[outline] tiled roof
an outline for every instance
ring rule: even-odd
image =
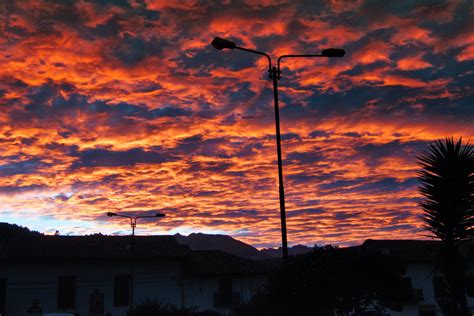
[[[184,263],[184,274],[197,276],[210,275],[246,275],[265,274],[270,271],[270,266],[261,262],[239,257],[231,254],[216,250],[205,250],[201,251],[192,251]]]
[[[129,258],[131,255],[130,246],[131,236],[118,236],[90,235],[88,236],[33,236],[11,237],[0,236],[0,260],[19,260],[52,259],[56,260],[61,259],[108,259]],[[172,236],[135,236],[135,252],[134,257],[138,259],[165,258],[181,257],[186,255],[191,250],[186,246],[178,244]]]
[[[101,235],[79,236],[42,236],[0,236],[0,262],[10,261],[17,262],[33,262],[43,260],[51,261],[90,260],[100,259],[104,260],[126,260],[130,258],[130,236],[109,236]],[[173,236],[135,236],[135,260],[179,258],[184,259],[184,270],[187,275],[201,276],[208,275],[248,275],[263,274],[269,271],[268,265],[255,261],[219,251],[192,251],[187,246],[179,244]]]

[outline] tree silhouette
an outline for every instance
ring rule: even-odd
[[[411,285],[403,276],[406,272],[404,263],[398,258],[365,251],[358,247],[342,249],[330,246],[314,247],[312,252],[296,256],[290,256],[288,263],[271,274],[267,284],[254,296],[249,304],[243,304],[234,310],[236,316],[258,316],[262,315],[283,316],[294,315],[303,316],[310,315],[327,316],[336,314],[345,315],[355,312],[355,315],[362,315],[366,311],[374,309],[381,311],[388,309],[401,311],[403,304],[411,300]]]
[[[464,274],[466,267],[466,261],[461,254],[459,246],[460,242],[472,239],[474,230],[474,150],[472,145],[462,143],[462,137],[456,143],[453,138],[446,138],[445,142],[438,140],[429,146],[429,151],[422,153],[418,158],[423,169],[418,173],[421,184],[418,189],[425,199],[420,203],[424,212],[423,217],[425,228],[438,238],[443,241],[443,246],[439,257],[437,269],[441,274],[441,281],[436,284],[442,294],[437,299],[445,315],[449,316],[454,315],[458,316],[469,315],[467,307],[465,292]]]

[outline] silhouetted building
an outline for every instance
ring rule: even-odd
[[[179,307],[196,307],[202,310],[209,309],[226,312],[235,304],[249,300],[254,290],[264,282],[266,277],[266,269],[263,265],[253,261],[217,251],[192,251],[186,246],[178,244],[172,236],[135,236],[135,252],[133,258],[129,249],[130,236],[113,236],[93,235],[91,236],[41,236],[0,238],[0,315],[39,315],[43,313],[64,312],[86,315],[127,315],[130,298],[130,281],[131,259],[134,263],[134,300],[136,305],[146,299],[155,299],[164,303],[170,303]]]
[[[401,311],[392,311],[367,313],[367,315],[416,316],[442,316],[443,314],[436,300],[440,295],[438,286],[439,282],[439,277],[435,269],[438,255],[442,244],[440,241],[397,240],[367,240],[361,246],[351,247],[355,250],[362,252],[385,255],[393,257],[402,261],[406,267],[406,271],[405,278],[411,285],[412,292],[410,301],[403,304]],[[466,278],[467,284],[466,296],[470,310],[474,315],[474,270],[471,270],[470,275]],[[464,243],[463,250],[471,262],[471,269],[474,269],[474,243]]]

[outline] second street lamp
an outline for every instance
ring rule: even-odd
[[[280,124],[278,98],[278,82],[281,78],[280,63],[283,58],[321,57],[331,58],[334,57],[343,57],[345,53],[344,49],[330,48],[322,50],[320,54],[303,54],[283,55],[278,58],[276,66],[272,66],[271,57],[266,53],[237,46],[234,42],[221,38],[217,37],[210,43],[213,47],[219,50],[228,49],[237,49],[265,56],[268,60],[269,66],[269,78],[273,83],[274,104],[275,112],[276,136],[278,167],[279,189],[280,212],[281,224],[283,258],[285,264],[287,263],[288,253],[287,239],[286,218],[283,172],[281,149]]]
[[[131,252],[130,279],[130,299],[129,312],[129,316],[132,315],[133,308],[134,302],[134,266],[135,244],[135,230],[137,219],[144,218],[154,218],[165,217],[165,214],[161,213],[156,213],[155,215],[143,216],[136,216],[134,217],[126,215],[119,214],[112,212],[106,212],[107,216],[112,217],[116,216],[117,217],[121,217],[126,218],[130,220],[130,225],[132,229],[130,250]]]

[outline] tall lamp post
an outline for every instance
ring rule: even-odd
[[[121,217],[126,218],[130,220],[130,225],[132,229],[131,240],[131,255],[130,278],[130,296],[129,315],[133,314],[132,313],[134,302],[134,266],[135,244],[135,230],[137,219],[142,218],[158,218],[165,217],[165,214],[161,213],[156,213],[155,215],[147,216],[136,216],[134,217],[115,213],[111,212],[107,212],[107,216],[112,217]]]
[[[342,49],[329,48],[322,50],[320,54],[301,54],[283,55],[278,58],[276,66],[272,66],[271,57],[266,53],[250,49],[237,46],[234,42],[221,38],[215,37],[211,43],[213,47],[219,50],[228,49],[237,49],[265,56],[268,60],[268,64],[269,80],[273,81],[274,106],[275,110],[276,138],[278,163],[279,191],[281,226],[282,240],[283,258],[285,265],[287,262],[288,254],[286,220],[285,203],[283,177],[283,170],[281,152],[280,119],[279,118],[278,91],[278,82],[281,78],[280,63],[283,58],[321,57],[325,57],[329,58],[334,57],[343,57],[346,52]]]

